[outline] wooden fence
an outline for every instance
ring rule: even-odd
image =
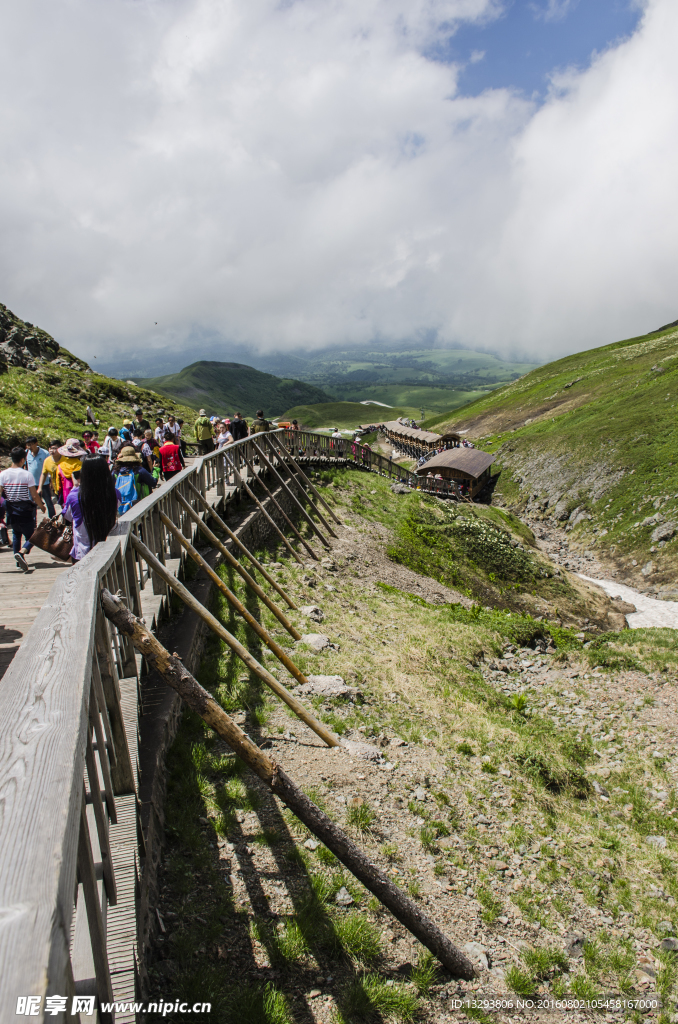
[[[179,494],[201,514],[189,482],[214,506],[238,496],[244,479],[253,482],[247,464],[258,473],[254,440],[275,465],[282,459],[275,441],[281,441],[303,461],[356,464],[399,482],[421,487],[421,481],[389,460],[356,444],[313,433],[277,431],[229,446],[197,460],[121,517],[108,540],[96,546],[83,560],[60,575],[4,677],[0,697],[0,1020],[14,1020],[21,998],[38,998],[38,1020],[70,1021],[74,996],[95,997],[98,1005],[113,1000],[133,1000],[138,993],[137,906],[145,859],[138,793],[137,744],[141,660],[125,637],[117,632],[102,613],[99,597],[102,586],[122,594],[129,608],[152,625],[169,606],[169,588],[134,550],[130,538],[135,533],[166,567],[178,573],[183,553],[180,543],[161,522],[161,511],[190,539],[195,526],[176,498]],[[100,1019],[107,1024],[114,1016],[99,1009]],[[117,1016],[117,1022],[134,1020],[134,1013]]]

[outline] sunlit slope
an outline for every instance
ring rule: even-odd
[[[594,544],[638,574],[638,582],[645,587],[674,583],[675,539],[660,541],[658,526],[670,533],[670,524],[678,521],[678,462],[676,416],[678,392],[678,329],[673,328],[580,353],[541,367],[508,386],[450,414],[427,422],[438,430],[447,425],[466,431],[484,449],[496,452],[501,473],[496,492],[520,508],[550,516],[569,526],[585,545]]]

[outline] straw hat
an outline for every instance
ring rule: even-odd
[[[132,446],[124,446],[121,450],[117,457],[116,461],[123,463],[133,463],[140,464],[142,461],[141,457]]]
[[[199,411],[199,415],[201,416],[205,416],[206,414],[205,409],[200,409]]]
[[[134,425],[130,419],[125,419],[123,422],[123,426],[126,427],[130,427]]]
[[[58,449],[59,454],[66,457],[77,458],[81,458],[88,454],[87,450],[82,445],[81,441],[75,438],[68,438],[65,444]]]

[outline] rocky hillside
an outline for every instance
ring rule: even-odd
[[[634,586],[664,595],[675,586],[678,512],[678,474],[676,408],[678,397],[678,332],[674,325],[655,333],[580,353],[544,366],[463,409],[426,424],[465,430],[482,448],[497,453],[500,472],[494,496],[518,512],[560,523],[581,549],[594,549],[609,565],[623,570]]]
[[[328,401],[329,396],[318,387],[298,380],[282,378],[256,370],[252,367],[238,363],[211,361],[198,361],[186,367],[178,373],[160,377],[140,379],[139,384],[171,395],[196,409],[209,406],[214,412],[223,415],[238,411],[247,416],[255,416],[258,408],[263,408],[266,416],[275,416],[292,406],[303,404],[313,404]]]
[[[195,411],[171,397],[99,374],[58,344],[47,332],[23,321],[0,303],[0,449],[7,450],[34,433],[43,444],[53,438],[80,437],[85,425],[87,405],[100,422],[99,430],[102,437],[109,425],[120,426],[123,419],[132,417],[134,408],[139,405],[150,420],[157,413],[164,415],[172,412],[192,423]]]

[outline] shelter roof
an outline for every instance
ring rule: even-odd
[[[384,428],[400,435],[404,437],[429,443],[443,440],[442,436],[436,433],[402,425],[397,421],[390,421],[384,424]],[[444,438],[451,438],[458,439],[458,435],[452,434],[446,434]]]
[[[448,450],[436,455],[415,472],[419,475],[424,476],[431,470],[442,468],[447,468],[466,473],[470,476],[477,478],[495,461],[495,456],[476,449],[462,447]]]

